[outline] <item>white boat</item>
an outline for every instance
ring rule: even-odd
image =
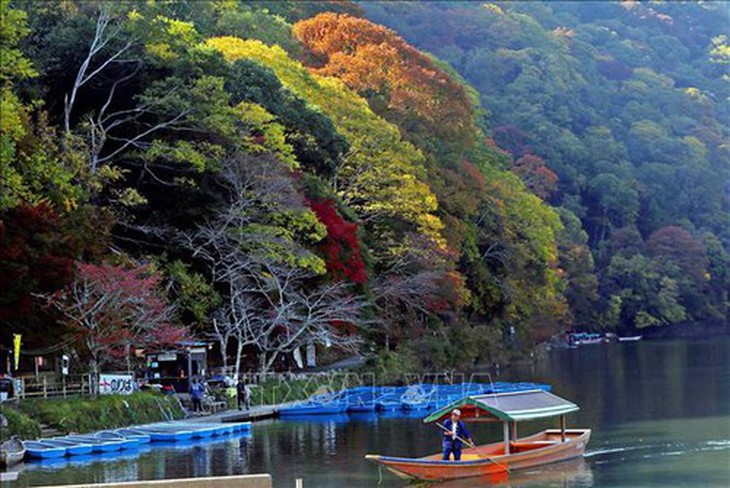
[[[16,464],[22,461],[26,454],[26,449],[21,439],[15,436],[0,444],[0,468],[7,468]]]
[[[643,335],[638,335],[636,336],[632,336],[618,337],[618,341],[621,342],[633,342],[640,341],[643,337]]]

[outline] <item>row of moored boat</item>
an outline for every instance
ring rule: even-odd
[[[414,411],[434,409],[450,403],[459,398],[470,395],[492,394],[534,390],[550,391],[550,386],[545,384],[500,382],[486,383],[469,382],[454,384],[433,384],[421,383],[405,386],[372,387],[368,386],[355,387],[330,394],[323,394],[312,396],[308,400],[279,409],[279,416],[289,416],[379,412]]]
[[[70,435],[34,441],[22,441],[26,457],[36,459],[44,459],[120,451],[139,449],[143,444],[161,442],[178,442],[248,432],[251,427],[251,422],[212,424],[169,422],[135,427],[107,430],[81,435]]]

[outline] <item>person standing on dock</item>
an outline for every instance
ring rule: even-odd
[[[243,402],[246,410],[250,410],[250,395],[248,387],[245,383],[243,376],[240,376],[237,383],[236,387],[237,395],[237,405],[239,411]]]
[[[461,457],[461,451],[464,440],[473,446],[473,442],[464,422],[460,419],[461,411],[457,409],[452,411],[450,419],[443,422],[443,460],[448,460],[453,452],[454,461],[460,461]]]
[[[190,388],[190,392],[192,401],[192,410],[195,412],[200,412],[202,409],[202,399],[204,394],[205,388],[203,384],[197,379],[194,379],[192,384]]]

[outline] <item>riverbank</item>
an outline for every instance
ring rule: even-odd
[[[42,428],[51,429],[64,433],[83,433],[112,428],[184,418],[186,414],[175,398],[169,396],[151,392],[139,392],[128,396],[108,395],[93,397],[73,397],[62,399],[23,399],[13,406],[3,404],[1,412],[8,421],[7,427],[2,429],[2,436],[6,438],[15,435],[28,439],[40,437]]]
[[[0,419],[0,443],[15,435],[25,439],[32,439],[41,436],[41,426],[39,422],[26,414],[4,404],[0,404],[0,414],[4,420]]]

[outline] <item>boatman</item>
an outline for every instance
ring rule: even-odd
[[[463,441],[469,442],[470,446],[474,444],[464,422],[460,419],[461,411],[457,409],[452,411],[450,419],[447,419],[443,424],[443,460],[448,460],[453,452],[454,461],[460,461]]]

